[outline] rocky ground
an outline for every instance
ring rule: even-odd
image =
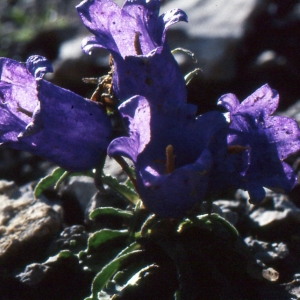
[[[190,24],[181,24],[168,32],[171,48],[182,47],[192,50],[199,61],[195,65],[191,58],[182,54],[175,54],[185,74],[198,66],[202,70],[197,78],[193,79],[188,88],[190,102],[198,104],[200,113],[213,108],[219,96],[228,92],[235,93],[241,100],[266,82],[281,95],[280,113],[292,117],[300,123],[300,63],[299,48],[300,2],[295,0],[251,0],[247,1],[239,0],[230,1],[222,0],[163,1],[162,11],[175,7],[183,8],[189,16]],[[51,172],[54,167],[51,163],[29,154],[9,149],[0,148],[0,235],[0,300],[38,299],[79,300],[89,295],[93,274],[82,271],[77,262],[64,260],[55,255],[62,249],[84,248],[94,225],[87,217],[93,207],[120,202],[116,195],[98,195],[92,179],[84,177],[73,178],[57,190],[49,189],[38,199],[34,199],[32,191],[38,180]],[[215,232],[216,236],[208,236],[206,232],[198,232],[198,247],[203,250],[194,257],[203,263],[198,266],[198,284],[202,290],[201,299],[300,299],[300,184],[289,195],[278,194],[268,191],[265,201],[256,207],[249,205],[245,193],[239,191],[234,195],[228,195],[214,204],[214,210],[234,225],[240,233],[240,237],[235,244]],[[80,45],[81,38],[90,34],[81,26],[74,7],[78,1],[43,1],[43,6],[38,5],[39,1],[20,1],[0,2],[0,54],[23,61],[31,54],[45,55],[53,62],[55,73],[49,80],[87,97],[92,93],[94,87],[83,83],[81,78],[99,76],[107,72],[108,55],[103,51],[95,58],[81,54]],[[120,170],[111,162],[107,162],[106,171],[122,178]],[[295,154],[289,161],[299,172],[299,155]],[[150,293],[136,299],[159,299]]]

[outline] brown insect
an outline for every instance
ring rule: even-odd
[[[117,99],[114,97],[113,92],[113,77],[112,79],[113,71],[113,60],[111,56],[110,57],[110,65],[111,69],[108,73],[107,75],[102,76],[98,78],[83,78],[83,81],[87,83],[96,84],[97,86],[96,90],[95,90],[90,99],[95,102],[99,103],[105,107],[107,111],[113,111],[117,108],[118,103]]]

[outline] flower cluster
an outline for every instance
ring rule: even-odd
[[[101,105],[43,80],[43,75],[53,69],[45,57],[31,56],[25,65],[4,57],[0,61],[1,78],[0,85],[0,141],[4,145],[43,156],[70,171],[88,170],[97,166],[106,152],[112,157],[123,156],[132,160],[135,168],[138,192],[145,206],[151,211],[163,217],[181,217],[203,200],[212,200],[229,189],[241,188],[249,192],[251,202],[258,203],[265,197],[264,187],[288,193],[296,183],[296,175],[290,166],[284,162],[287,157],[300,149],[300,132],[296,120],[272,115],[278,106],[279,95],[267,85],[261,87],[241,103],[233,94],[223,95],[217,103],[228,111],[223,114],[214,110],[197,117],[195,105],[187,104],[185,81],[166,41],[166,32],[169,26],[179,21],[187,21],[186,13],[176,8],[159,16],[160,0],[127,0],[121,8],[110,0],[85,0],[76,7],[84,25],[95,35],[84,40],[82,45],[84,52],[89,53],[96,48],[108,49],[113,59],[113,94],[120,102],[119,111],[128,129],[128,135],[112,139],[112,125]]]

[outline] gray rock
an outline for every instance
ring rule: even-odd
[[[79,203],[82,211],[85,211],[90,201],[93,197],[98,191],[95,185],[93,178],[85,176],[74,176],[69,179],[68,184],[64,187],[62,192],[72,194],[76,199]],[[127,178],[126,176],[118,164],[113,159],[107,158],[105,164],[103,171],[105,175],[113,176],[117,178],[119,182],[123,182]]]
[[[295,299],[295,300],[299,299],[300,295],[300,274],[298,273],[296,274],[294,274],[293,279],[292,281],[284,284],[283,285],[288,292],[289,292],[291,296],[290,300]]]
[[[287,196],[281,194],[277,194],[269,191],[264,201],[257,207],[253,208],[252,213],[248,216],[253,220],[255,224],[261,228],[272,226],[278,226],[282,225],[284,226],[288,226],[292,223],[299,224],[300,222],[300,209],[295,206],[288,198]]]
[[[194,52],[198,60],[198,64],[203,71],[203,75],[206,79],[221,80],[227,80],[233,78],[236,72],[236,55],[238,47],[251,23],[251,20],[254,14],[261,9],[264,3],[258,0],[235,0],[231,1],[221,0],[190,0],[188,1],[177,0],[170,1],[161,8],[162,12],[175,8],[180,8],[187,13],[189,20],[189,24],[179,23],[171,27],[169,31],[168,40],[171,46],[181,47],[186,48]],[[180,39],[176,41],[176,36],[180,35],[178,31],[183,32],[186,37],[184,40]],[[176,35],[171,33],[176,29]]]
[[[260,241],[252,238],[252,237],[248,237],[244,240],[249,247],[257,260],[261,261],[262,263],[267,264],[274,262],[274,261],[286,258],[289,254],[290,253],[288,248],[286,244],[281,242],[279,243],[271,243]]]
[[[223,217],[224,217],[223,213],[219,206],[215,204],[215,202],[211,203],[213,204],[208,203],[205,201],[203,202],[202,202],[199,208],[200,208],[200,209],[201,214],[208,214],[210,209],[211,211],[211,213],[216,213]]]
[[[28,265],[24,271],[16,276],[22,282],[28,285],[35,285],[41,282],[44,278],[46,273],[50,271],[50,267],[42,264],[37,263],[33,263],[33,264]]]
[[[103,170],[106,175],[110,175],[117,178],[119,182],[122,182],[126,180],[127,178],[126,174],[123,171],[120,166],[114,159],[107,157],[106,162],[105,160],[105,165]],[[129,165],[133,164],[130,162],[130,160],[125,159],[128,163]]]
[[[86,207],[90,200],[97,191],[97,189],[94,183],[94,179],[90,177],[84,176],[75,176],[70,178],[68,183],[65,188],[64,187],[63,193],[69,193],[73,195],[79,203],[81,207],[82,211],[85,211]]]
[[[220,208],[222,212],[222,216],[233,225],[236,225],[241,215],[245,215],[246,214],[248,210],[248,206],[246,201],[244,200],[216,200],[218,201],[214,201],[214,204]]]
[[[3,180],[0,183],[0,241],[0,264],[8,263],[10,259],[23,257],[24,255],[23,251],[28,248],[32,249],[37,248],[40,242],[44,242],[51,239],[54,235],[58,234],[61,227],[62,219],[62,214],[59,206],[52,206],[48,204],[46,198],[34,199],[32,190],[29,185],[19,189],[12,182],[8,182]]]
[[[81,270],[78,264],[78,258],[69,252],[68,251],[62,252],[54,256],[48,258],[45,262],[41,263],[33,263],[27,266],[23,272],[19,273],[16,277],[23,283],[30,286],[44,285],[45,289],[54,284],[64,279],[64,285],[68,280],[72,280],[72,275],[71,278],[65,277],[69,275],[75,271],[77,276],[83,275],[77,272]]]
[[[74,253],[78,252],[83,249],[86,248],[89,235],[85,230],[84,226],[80,225],[74,225],[70,227],[66,227],[61,233],[59,237],[52,242],[48,248],[47,254],[51,255],[56,255],[59,251],[68,249]]]

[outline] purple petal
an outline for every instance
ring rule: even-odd
[[[109,0],[104,0],[100,1],[96,0],[86,0],[81,2],[78,6],[76,6],[78,13],[84,24],[92,33],[96,35],[96,39],[98,46],[105,49],[109,49],[118,53],[118,47],[115,42],[113,38],[110,30],[110,26],[112,26],[118,22],[117,20],[120,18],[120,9],[118,5],[113,2]],[[87,46],[83,45],[84,49]]]
[[[174,9],[170,10],[161,15],[160,17],[163,21],[164,27],[162,35],[162,40],[165,41],[166,32],[168,28],[172,25],[177,23],[181,21],[188,22],[188,17],[185,12],[180,9]]]
[[[35,79],[26,68],[25,65],[13,60],[5,58],[0,58],[0,96],[1,100],[0,105],[0,110],[1,118],[5,118],[6,120],[0,123],[0,129],[2,133],[8,131],[3,128],[9,125],[8,118],[17,126],[15,134],[12,134],[16,137],[21,129],[25,127],[25,124],[31,122],[31,117],[21,112],[20,109],[23,109],[24,111],[33,112],[38,104],[37,91],[37,85]],[[5,142],[5,137],[1,136],[0,141]],[[17,124],[21,125],[19,128]]]
[[[277,91],[273,90],[268,86],[270,85],[265,84],[265,85],[258,89],[251,95],[244,100],[241,104],[239,108],[239,112],[241,113],[250,114],[254,117],[259,117],[260,115],[267,116],[273,114],[276,110],[278,106],[279,98]]]
[[[42,79],[46,73],[50,72],[51,73],[53,72],[53,68],[51,64],[45,57],[37,55],[35,55],[29,57],[26,62],[26,67],[29,72],[37,79]]]
[[[140,96],[135,96],[123,103],[119,108],[120,111],[123,116],[129,118],[130,123],[129,127],[130,133],[130,137],[121,137],[114,140],[109,146],[108,150],[108,154],[111,156],[121,155],[130,158],[134,162],[136,162],[138,154],[142,152],[147,144],[149,143],[151,136],[150,127],[151,115],[150,108],[149,104],[145,98]]]
[[[126,0],[122,8],[123,9],[127,11],[130,14],[134,16],[136,13],[140,14],[147,13],[145,17],[147,18],[156,17],[157,19],[159,12],[161,0],[152,0],[148,1],[142,0]],[[135,8],[137,5],[145,7],[145,12],[144,12],[142,8],[137,12]]]
[[[92,36],[90,37],[84,38],[81,45],[82,49],[85,53],[90,55],[94,49],[100,48],[105,49],[109,49],[113,52],[114,51],[118,53],[118,51],[116,47],[114,47],[114,45],[107,46],[107,45],[109,42],[104,40],[106,39],[104,38],[101,39],[102,43],[98,42],[98,38]]]
[[[107,151],[108,155],[112,157],[118,156],[122,156],[126,157],[130,159],[135,163],[137,161],[139,142],[139,136],[137,135],[132,134],[130,138],[126,137],[120,137],[113,140],[110,144]]]
[[[113,51],[120,54],[123,58],[130,55],[136,55],[136,51],[134,42],[137,33],[141,34],[139,38],[143,53],[147,54],[156,47],[153,43],[148,33],[145,22],[146,22],[145,18],[147,14],[147,7],[132,2],[129,6],[125,4],[123,10],[121,8],[111,1],[106,0],[104,1],[95,0],[93,1],[84,1],[76,7],[84,24],[91,32],[95,34],[98,44],[102,47]]]
[[[168,27],[180,21],[187,21],[187,17],[185,13],[179,9],[175,9],[168,12],[159,17],[158,16],[160,1],[154,0],[147,2],[143,0],[126,1],[122,9],[113,2],[109,0],[86,0],[77,5],[77,10],[85,26],[96,36],[96,40],[85,40],[83,43],[83,48],[85,52],[90,52],[93,47],[99,47],[110,50],[114,53],[120,54],[123,59],[127,56],[147,55],[156,48],[164,44],[166,31]],[[138,42],[142,53],[137,53],[137,44]]]
[[[154,104],[162,105],[166,100],[173,100],[174,105],[179,102],[185,102],[187,93],[185,83],[181,72],[177,63],[166,46],[161,53],[156,53],[151,57],[144,59],[137,57],[128,57],[124,60],[120,59],[115,59],[115,68],[113,82],[114,91],[117,97],[122,101],[126,100],[135,95],[142,95],[149,101]]]
[[[300,134],[299,127],[296,121],[293,119],[285,117],[279,117],[275,116],[273,117],[269,117],[266,121],[265,126],[268,133],[270,143],[275,143],[277,148],[279,158],[282,160],[286,158],[290,155],[300,150]]]
[[[179,22],[179,21],[183,21],[188,22],[188,17],[185,12],[180,9],[173,9],[164,13],[161,17],[163,19],[165,26],[165,30],[167,30],[170,26]]]
[[[196,204],[204,200],[208,180],[208,176],[212,163],[212,158],[208,151],[204,151],[198,160],[194,163],[175,170],[172,174],[157,176],[153,175],[146,169],[137,174],[139,192],[145,206],[150,210],[162,217],[170,217],[174,218],[181,217]]]
[[[286,164],[281,162],[291,154],[300,150],[300,133],[299,128],[295,120],[283,117],[270,116],[277,109],[279,97],[277,92],[271,89],[268,85],[264,85],[247,98],[239,105],[234,95],[224,95],[218,102],[230,111],[230,127],[227,140],[230,147],[249,147],[249,160],[248,167],[245,171],[240,173],[242,179],[238,187],[248,190],[252,201],[256,203],[262,200],[264,194],[263,187],[288,192],[292,189],[296,181],[296,176],[292,169]]]
[[[150,107],[148,101],[143,97],[139,96],[135,96],[120,105],[119,110],[123,116],[129,118],[129,125],[130,137],[121,137],[116,139],[112,141],[108,148],[108,154],[111,156],[121,155],[130,158],[134,162],[136,162],[138,154],[142,152],[147,144],[149,143],[151,137],[150,128],[150,119],[151,121]]]
[[[263,183],[262,185],[266,187],[279,193],[287,193],[291,191],[295,185],[297,181],[297,177],[295,172],[292,167],[287,164],[284,162],[282,162],[280,168],[281,166],[281,174],[279,175],[275,173],[276,174],[271,174],[268,178],[264,178]]]
[[[0,128],[1,132],[0,141],[6,146],[30,152],[44,157],[71,171],[78,171],[87,170],[97,166],[109,142],[112,130],[109,118],[97,103],[85,99],[69,91],[56,86],[39,78],[37,83],[35,78],[21,63],[8,59],[1,59],[1,71],[0,92],[2,103],[0,107]]]
[[[240,103],[236,96],[233,94],[226,94],[222,96],[221,96],[216,104],[222,106],[228,111],[231,113],[234,113],[237,108],[239,107]]]
[[[124,115],[126,114],[131,115],[134,109],[134,124],[132,121],[129,127],[130,131],[135,131],[140,133],[139,139],[138,152],[142,152],[151,139],[150,125],[151,119],[151,113],[149,104],[145,98],[140,96],[137,96],[130,99],[122,105],[120,107],[120,112]]]

